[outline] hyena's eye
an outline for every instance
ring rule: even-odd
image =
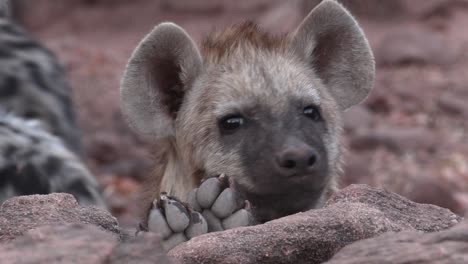
[[[220,120],[219,125],[220,128],[223,133],[232,133],[234,132],[241,127],[244,123],[244,118],[240,115],[228,115]]]
[[[317,106],[307,106],[309,107],[305,107],[303,111],[304,115],[313,120],[314,121],[319,121],[321,120],[321,116],[320,111]]]

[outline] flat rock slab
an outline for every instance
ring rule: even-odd
[[[115,234],[120,235],[120,230],[116,218],[106,211],[100,208],[91,206],[87,207],[80,206],[72,195],[61,193],[53,193],[55,194],[43,195],[20,196],[12,198],[4,202],[0,208],[0,243],[8,241],[22,235],[27,231],[45,225],[58,225],[68,223],[79,223],[95,225],[105,230]]]
[[[468,222],[464,221],[456,226],[449,229],[433,233],[425,233],[414,231],[405,231],[398,233],[391,232],[377,237],[360,241],[345,247],[341,250],[327,263],[330,264],[368,264],[372,263],[391,264],[417,263],[420,264],[457,264],[468,263]]]
[[[423,29],[402,28],[390,33],[385,37],[375,51],[376,61],[381,65],[392,65],[417,64],[430,64],[444,66],[453,64],[459,56],[459,47],[452,46],[450,49],[447,48],[450,44],[445,36],[437,32]]]
[[[375,189],[365,185],[351,185],[333,196],[324,208],[300,213],[256,226],[235,229],[203,235],[178,246],[169,252],[169,256],[181,263],[311,263],[320,263],[328,260],[338,251],[345,246],[359,240],[370,238],[391,231],[395,232],[406,230],[430,232],[444,230],[458,223],[462,219],[450,211],[436,206],[414,203],[396,194],[380,189]]]
[[[160,237],[155,234],[146,234],[122,243],[119,242],[119,238],[114,234],[92,225],[76,224],[68,224],[57,226],[44,226],[28,231],[22,236],[0,245],[1,264],[21,264],[42,263],[57,264],[61,263],[106,264],[140,263],[144,264],[148,263],[168,263],[167,257],[164,254],[160,244]]]

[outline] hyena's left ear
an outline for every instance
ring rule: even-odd
[[[202,59],[196,44],[182,28],[172,23],[162,23],[154,28],[140,43],[133,53],[127,65],[121,84],[121,105],[123,113],[132,128],[142,135],[147,135],[157,138],[172,136],[174,132],[174,122],[187,90],[198,75],[202,66]]]
[[[311,12],[300,25],[293,34],[292,43],[292,49],[308,62],[322,80],[343,111],[353,105],[357,104],[366,98],[372,88],[375,74],[375,64],[373,55],[368,42],[362,30],[356,21],[342,5],[332,0],[324,0],[315,8]]]

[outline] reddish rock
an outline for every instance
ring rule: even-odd
[[[161,239],[159,235],[152,233],[141,233],[138,237],[130,239],[116,246],[108,260],[105,264],[127,264],[131,263],[140,264],[163,264],[170,263],[161,245]]]
[[[440,109],[448,113],[449,114],[459,115],[464,118],[468,118],[468,106],[465,99],[459,96],[450,94],[446,94],[442,96],[441,96],[438,101],[438,105]]]
[[[457,3],[460,0],[403,0],[402,4],[403,9],[407,12],[407,14],[413,17],[420,18],[426,18],[432,15],[444,12],[447,8]]]
[[[357,242],[342,249],[326,264],[359,264],[382,263],[401,264],[408,263],[429,264],[433,263],[442,264],[468,263],[468,222],[465,221],[454,227],[443,231],[427,234],[415,231],[408,231],[397,233],[390,232],[386,234],[373,238]]]
[[[343,118],[344,122],[344,126],[346,130],[352,133],[358,130],[367,129],[371,127],[373,125],[374,121],[374,117],[372,112],[367,109],[364,105],[359,105],[354,107],[353,107],[345,112]]]
[[[0,252],[2,264],[43,263],[103,263],[112,250],[118,244],[118,237],[99,228],[89,225],[72,224],[61,226],[45,226],[25,232],[25,235],[15,239],[5,244],[0,244]]]
[[[454,47],[454,43],[450,43],[443,35],[436,32],[420,29],[404,28],[390,33],[383,39],[380,45],[375,51],[376,62],[380,65],[393,65],[416,64],[448,65],[452,63],[457,59],[458,53],[458,48]]]
[[[165,9],[172,11],[185,12],[212,12],[227,11],[231,12],[240,11],[246,11],[259,9],[263,9],[276,2],[279,2],[276,0],[258,0],[254,1],[248,0],[239,0],[235,1],[225,0],[200,0],[196,1],[186,0],[161,0],[161,6]]]
[[[12,198],[4,202],[0,208],[0,242],[5,242],[20,236],[29,230],[45,225],[57,225],[71,223],[93,224],[100,227],[101,229],[120,236],[120,230],[117,220],[106,211],[100,208],[92,206],[83,207],[79,205],[74,197],[70,194],[58,193],[43,195],[20,196]]]
[[[361,0],[357,1],[353,0],[338,0],[345,6],[355,15],[368,18],[380,20],[389,20],[394,19],[400,17],[404,14],[404,7],[401,2],[401,0],[384,1],[366,0]],[[305,15],[314,7],[322,1],[320,0],[303,0],[303,11]]]
[[[386,1],[364,0],[354,1],[356,0],[337,0],[351,10],[353,14],[363,17],[384,21],[392,21],[404,18],[409,20],[418,19],[416,20],[427,18],[433,15],[446,13],[451,7],[464,4],[463,1],[457,0],[396,0]],[[320,0],[303,0],[305,8],[304,13],[308,11],[322,1]]]
[[[353,185],[337,193],[327,204],[323,209],[313,210],[272,221],[263,225],[241,228],[209,234],[194,238],[170,251],[169,255],[184,263],[320,263],[329,259],[341,248],[356,241],[376,236],[391,231],[416,230],[428,232],[442,230],[452,226],[459,222],[461,218],[446,209],[431,205],[414,203],[398,195],[379,189],[374,189],[364,185]]]
[[[44,226],[33,230],[27,231],[24,235],[13,240],[5,244],[0,244],[1,264],[51,263],[115,264],[126,263],[136,263],[140,264],[151,263],[169,263],[161,247],[159,235],[151,234],[146,234],[142,236],[123,243],[119,243],[118,236],[95,226],[80,224],[68,224],[57,226]]]
[[[300,23],[303,18],[299,6],[293,1],[283,1],[279,3],[266,10],[256,21],[259,25],[267,31],[278,34],[287,32],[294,28]]]
[[[353,149],[360,150],[368,150],[377,148],[379,146],[385,147],[394,152],[399,153],[406,151],[425,150],[432,150],[437,141],[436,139],[436,135],[427,129],[422,127],[406,127],[384,126],[380,126],[375,129],[360,130],[352,139],[351,146]]]

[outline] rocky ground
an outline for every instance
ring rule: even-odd
[[[366,103],[346,113],[346,143],[349,149],[343,186],[353,183],[365,183],[386,188],[418,202],[437,204],[460,214],[468,213],[468,103],[468,30],[468,3],[463,0],[402,0],[388,1],[366,0],[358,1],[346,0],[345,2],[357,16],[370,40],[377,62],[377,77],[374,91]],[[128,129],[120,114],[118,98],[119,82],[125,63],[136,44],[156,23],[169,20],[181,25],[198,40],[211,30],[250,18],[271,32],[283,32],[293,29],[316,1],[239,0],[235,1],[196,1],[142,0],[70,0],[58,3],[48,0],[35,0],[33,8],[27,7],[20,10],[22,19],[28,28],[58,55],[67,68],[73,87],[87,154],[87,162],[104,188],[107,200],[123,226],[135,226],[138,203],[136,199],[142,179],[150,167],[149,147]],[[430,241],[420,247],[432,247],[436,238],[423,235],[413,236],[407,234],[409,244],[422,240]],[[398,225],[385,220],[390,227],[381,230],[399,231]],[[286,245],[280,249],[292,255],[298,253]],[[333,263],[338,263],[347,257],[345,249]],[[401,247],[403,242],[390,239],[388,243]],[[384,236],[378,243],[387,243]],[[385,254],[376,250],[372,254]],[[237,235],[235,231],[225,236]],[[356,263],[365,263],[356,258]],[[343,234],[351,232],[343,229]],[[358,233],[365,230],[352,230]]]
[[[431,205],[415,203],[394,193],[361,185],[351,185],[333,196],[324,208],[296,214],[260,225],[211,233],[197,237],[172,249],[166,256],[161,247],[159,235],[152,233],[144,233],[136,237],[118,225],[117,220],[106,211],[93,207],[81,207],[70,194],[56,194],[16,197],[6,201],[0,209],[0,254],[4,264],[43,263],[76,263],[99,264],[122,263],[277,263],[344,263],[464,263],[468,260],[467,249],[468,223],[447,209]]]

